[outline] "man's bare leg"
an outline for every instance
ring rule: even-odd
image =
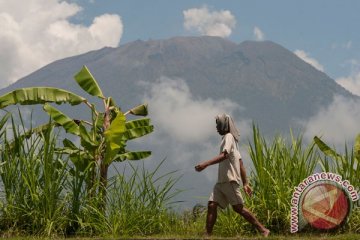
[[[213,227],[216,221],[217,217],[217,203],[215,202],[209,201],[208,203],[208,207],[206,223],[206,231],[207,235],[211,235],[213,230]]]
[[[270,230],[264,227],[257,219],[248,209],[244,208],[242,204],[237,204],[239,205],[233,205],[233,207],[234,211],[238,213],[242,216],[249,222],[253,225],[261,232],[263,236],[267,237],[270,233]]]

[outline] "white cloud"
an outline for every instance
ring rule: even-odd
[[[151,140],[145,142],[151,142],[152,146],[150,147],[157,159],[163,159],[165,154],[166,158],[170,161],[182,172],[188,174],[186,181],[192,181],[194,187],[199,178],[207,177],[207,184],[212,183],[216,180],[217,174],[217,166],[210,167],[200,174],[194,171],[194,166],[200,162],[215,157],[219,152],[219,146],[221,138],[216,131],[215,122],[215,116],[225,112],[233,116],[236,111],[242,111],[241,106],[227,99],[218,100],[208,99],[201,99],[194,97],[185,81],[181,79],[171,79],[163,77],[153,84],[145,83],[148,93],[144,100],[149,106],[150,118],[156,130],[149,136]],[[246,119],[234,119],[241,135],[240,145],[246,146],[246,140],[251,133],[251,121]],[[247,156],[246,149],[241,148],[241,152],[246,162],[250,161]],[[198,186],[195,188],[200,188],[211,189],[211,186]],[[205,191],[207,197],[209,189]]]
[[[359,123],[360,117],[360,101],[356,100],[349,100],[340,96],[336,96],[333,101],[328,107],[321,110],[314,116],[310,118],[307,122],[303,124],[305,130],[304,137],[310,141],[314,136],[321,136],[324,141],[331,145],[343,147],[346,141],[348,143],[354,140],[355,136],[360,132],[360,127]]]
[[[360,96],[360,72],[356,73],[355,73],[347,77],[336,78],[336,82],[352,93],[357,95]]]
[[[351,67],[351,74],[347,77],[341,77],[336,79],[336,82],[352,93],[357,95],[360,96],[360,62],[354,59],[348,61],[348,65],[349,63]]]
[[[106,46],[117,47],[123,32],[123,26],[120,16],[107,14],[102,15],[95,18],[90,26],[86,26],[79,24],[74,24],[70,22],[70,18],[75,16],[82,10],[80,6],[74,3],[58,0],[28,0],[26,1],[16,0],[10,1],[0,1],[0,84],[3,86],[13,82],[39,68],[55,60],[83,53]]]
[[[300,58],[304,61],[316,68],[318,70],[324,72],[324,67],[315,59],[310,57],[308,53],[302,50],[295,50],[294,53]]]
[[[146,97],[145,101],[148,102],[151,107],[151,118],[161,127],[160,131],[164,131],[166,134],[179,142],[188,143],[202,142],[208,139],[211,135],[216,134],[215,125],[215,116],[221,113],[226,112],[230,114],[240,106],[226,99],[216,101],[211,99],[197,99],[193,97],[185,81],[180,79],[174,80],[163,77],[155,84],[150,86],[149,96]]]
[[[225,37],[231,36],[232,30],[235,26],[236,22],[235,18],[230,11],[226,10],[216,11],[210,11],[206,6],[201,8],[194,8],[183,11],[184,19],[185,19],[184,26],[186,30],[194,30],[198,32],[202,35]]]
[[[254,36],[257,41],[263,41],[265,39],[265,35],[264,34],[261,30],[261,29],[256,26],[255,25],[253,32]]]

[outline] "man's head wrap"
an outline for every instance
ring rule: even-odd
[[[232,119],[229,115],[225,114],[221,114],[216,116],[216,120],[217,128],[220,134],[223,135],[229,132],[233,135],[234,139],[238,142],[239,140],[239,136],[240,136],[239,132],[236,127]]]

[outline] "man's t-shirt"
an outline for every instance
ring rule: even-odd
[[[222,153],[226,151],[228,154],[228,158],[224,160],[219,163],[218,174],[218,183],[221,183],[234,181],[240,184],[241,179],[240,172],[240,164],[239,159],[241,159],[241,156],[237,146],[237,143],[231,133],[228,133],[223,136],[222,141],[220,147],[220,153]]]

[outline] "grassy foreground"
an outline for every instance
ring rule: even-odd
[[[19,127],[13,123],[10,127],[11,131],[0,130],[0,181],[1,187],[0,212],[0,237],[18,237],[13,239],[44,239],[48,238],[101,239],[203,239],[205,213],[191,211],[178,213],[171,210],[173,199],[179,192],[175,186],[179,178],[175,172],[163,172],[160,165],[147,169],[127,164],[113,177],[109,179],[106,201],[95,191],[87,188],[87,175],[77,172],[73,164],[58,150],[59,136],[53,128],[38,136],[22,137],[26,127]],[[253,127],[253,137],[247,146],[254,165],[254,169],[249,176],[255,195],[247,201],[247,208],[255,212],[258,218],[272,233],[269,239],[360,239],[360,208],[354,209],[346,224],[335,235],[301,233],[290,235],[290,211],[293,188],[317,169],[334,172],[346,177],[355,187],[359,188],[360,165],[349,147],[343,159],[335,163],[321,154],[313,143],[304,146],[301,137],[293,137],[289,140],[278,136],[270,142],[263,137],[258,129]],[[247,222],[229,209],[219,212],[213,239],[262,239]],[[36,236],[33,238],[22,238],[22,236]]]
[[[247,236],[225,237],[214,236],[208,239],[217,239],[230,240],[234,239],[241,240],[260,240],[264,239],[273,240],[359,240],[360,236],[359,234],[349,234],[329,235],[325,234],[315,235],[301,235],[295,234],[297,235],[287,235],[269,236],[268,238],[264,238],[260,236]],[[97,239],[101,240],[112,239],[142,239],[146,240],[153,239],[161,239],[159,240],[175,239],[205,239],[200,236],[159,236],[155,235],[150,237],[136,237],[138,236],[127,237],[111,238],[113,237],[93,238],[65,238],[71,240],[75,239],[80,240],[88,240]],[[45,240],[49,238],[39,237],[10,237],[9,240]],[[51,238],[52,239],[64,239],[62,238]]]

